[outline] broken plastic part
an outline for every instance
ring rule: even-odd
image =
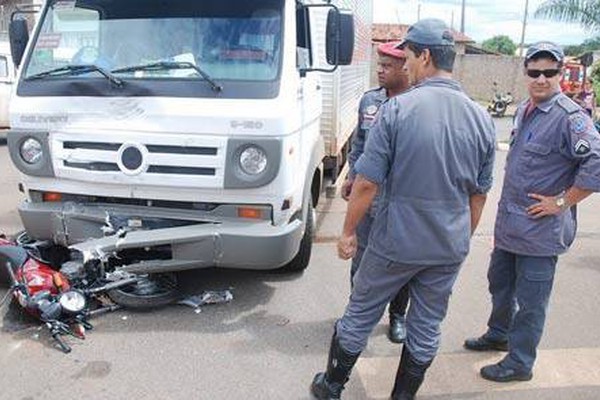
[[[182,300],[177,303],[179,304],[188,306],[194,308],[198,308],[204,305],[214,304],[227,303],[233,300],[233,295],[231,290],[224,290],[220,291],[205,291],[198,295],[194,295]]]

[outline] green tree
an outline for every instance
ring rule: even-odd
[[[582,45],[568,45],[563,47],[564,52],[566,56],[577,56],[583,53],[585,51],[581,50],[583,49]]]
[[[572,45],[564,47],[564,51],[567,56],[578,56],[584,53],[593,51],[600,50],[600,36],[593,38],[587,39],[578,45]]]
[[[516,44],[506,35],[498,35],[486,40],[482,43],[482,47],[487,50],[503,54],[510,55],[514,55],[517,48]]]
[[[565,22],[577,23],[591,31],[600,31],[600,0],[547,0],[538,7],[534,14],[535,17],[547,18]]]
[[[600,62],[597,62],[592,65],[592,67],[589,78],[592,80],[594,91],[596,94],[596,101],[597,105],[600,105],[600,95],[599,97],[600,91]]]

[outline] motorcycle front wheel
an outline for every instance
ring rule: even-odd
[[[179,287],[177,277],[174,273],[163,273],[159,274],[150,274],[143,277],[136,283],[107,291],[107,295],[116,303],[124,307],[138,309],[162,307],[173,303],[178,299],[179,293]]]

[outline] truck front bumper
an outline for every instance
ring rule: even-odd
[[[156,221],[177,222],[171,227],[121,229],[112,235],[103,237],[108,218],[114,216],[140,215],[139,209],[135,214],[129,207],[118,207],[107,210],[99,207],[65,203],[37,203],[25,202],[18,208],[24,226],[30,237],[42,240],[50,240],[83,252],[86,256],[99,258],[125,250],[170,246],[172,260],[150,260],[127,266],[129,272],[148,273],[214,267],[259,270],[275,269],[288,263],[298,252],[304,229],[301,220],[294,220],[282,226],[274,226],[269,220],[255,220],[202,218],[197,216],[193,220],[186,218],[190,214],[163,210],[144,210],[144,218]]]

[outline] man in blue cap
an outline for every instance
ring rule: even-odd
[[[351,296],[344,315],[335,325],[326,371],[315,376],[311,388],[312,394],[319,399],[339,399],[353,367],[386,306],[402,286],[409,285],[411,304],[406,317],[407,335],[392,392],[392,400],[413,399],[439,347],[441,322],[446,314],[449,298],[461,264],[468,253],[471,234],[477,225],[491,184],[495,146],[494,124],[483,108],[471,101],[451,77],[455,56],[453,35],[441,20],[425,19],[411,26],[401,46],[406,54],[406,68],[412,88],[382,105],[374,125],[369,132],[364,152],[355,165],[356,174],[341,237],[338,243],[338,256],[344,260],[353,257],[357,249],[356,228],[367,211],[381,186],[382,192],[368,245],[355,278]]]
[[[509,351],[499,363],[483,367],[480,372],[483,378],[497,382],[526,381],[532,379],[532,370],[536,357],[536,350],[542,336],[548,303],[552,289],[558,256],[566,251],[574,240],[576,231],[576,204],[594,192],[600,191],[600,136],[585,111],[561,92],[559,84],[563,65],[564,53],[556,44],[548,42],[533,44],[527,51],[524,66],[529,98],[520,104],[517,110],[506,164],[504,182],[495,225],[495,246],[492,253],[488,272],[489,290],[492,296],[492,309],[486,333],[479,337],[466,340],[464,346],[468,349],[478,351]]]
[[[348,201],[356,174],[354,167],[357,161],[364,151],[364,144],[369,131],[373,124],[381,104],[390,98],[400,94],[409,88],[408,78],[404,66],[406,59],[404,51],[397,48],[400,42],[389,42],[378,45],[377,50],[379,58],[377,72],[378,80],[380,87],[367,91],[360,100],[358,123],[353,135],[351,151],[348,157],[349,167],[349,174],[342,187],[342,197]],[[389,318],[388,339],[394,343],[403,343],[406,337],[405,316],[409,300],[408,287],[403,287],[389,304]],[[356,230],[357,236],[357,251],[352,260],[351,269],[351,283],[359,267],[363,254],[366,249],[371,228],[376,209],[377,199],[375,199],[369,211],[364,216]]]

